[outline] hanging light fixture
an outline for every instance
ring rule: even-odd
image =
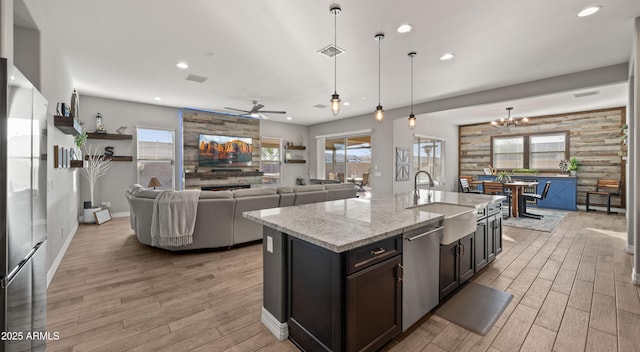
[[[518,126],[527,125],[528,123],[528,118],[524,117],[525,118],[513,118],[510,114],[513,109],[513,107],[507,107],[506,109],[508,113],[508,117],[506,119],[502,118],[498,120],[491,121],[491,126],[495,128],[502,127]]]
[[[337,53],[334,57],[334,92],[331,98],[331,110],[333,115],[336,116],[339,114],[341,101],[338,93],[337,92]],[[334,16],[334,46],[337,50],[337,17],[341,12],[341,8],[339,4],[335,3],[330,5],[330,11]]]
[[[418,54],[415,52],[411,52],[407,55],[411,58],[411,111],[408,119],[409,127],[410,129],[414,129],[416,124],[416,118],[413,112],[413,61],[414,57]]]
[[[375,38],[378,42],[379,46],[378,51],[379,65],[378,80],[379,100],[375,113],[375,118],[378,123],[382,122],[384,118],[384,112],[383,107],[382,107],[380,102],[381,98],[381,59],[380,42],[384,39],[384,35],[383,33],[379,33],[375,35]]]

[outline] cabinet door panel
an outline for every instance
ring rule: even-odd
[[[458,257],[457,259],[458,241],[448,245],[441,245],[440,250],[440,276],[439,280],[440,294],[440,301],[458,286]]]
[[[496,215],[493,224],[494,225],[492,230],[494,243],[494,249],[495,255],[500,254],[502,251],[502,219],[501,215]]]
[[[483,268],[488,264],[489,245],[492,244],[493,240],[489,240],[488,235],[487,223],[485,219],[477,223],[477,227],[474,238],[475,242],[474,244],[475,248],[475,272],[477,272]]]
[[[401,282],[398,277],[398,269],[401,263],[401,256],[396,256],[348,276],[346,282],[346,351],[375,351],[387,342],[401,331]]]
[[[462,284],[474,275],[474,234],[472,233],[461,239],[460,240],[459,265],[460,265],[459,278],[459,284]]]

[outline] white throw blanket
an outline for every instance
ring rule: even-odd
[[[166,190],[160,192],[154,202],[151,229],[151,234],[152,246],[162,246],[175,247],[188,245],[193,242],[193,234],[195,226],[197,208],[200,190],[192,190],[180,191]]]

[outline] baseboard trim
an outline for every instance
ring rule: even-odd
[[[635,249],[635,245],[631,245],[627,244],[625,248],[626,252],[626,253],[630,254],[634,254]]]
[[[632,282],[636,285],[640,285],[640,274],[635,270],[638,268],[634,268],[632,274]]]
[[[265,326],[278,340],[282,341],[288,339],[288,326],[286,322],[282,323],[277,319],[268,311],[262,306],[262,312],[261,321]]]
[[[117,218],[128,217],[130,216],[130,214],[127,210],[127,212],[121,212],[111,213],[111,217],[113,218]]]
[[[62,260],[68,248],[78,229],[79,224],[76,222],[68,235],[66,240],[63,244],[61,249],[51,266],[47,273],[47,288],[48,288]]]

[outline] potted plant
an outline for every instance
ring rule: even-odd
[[[507,171],[500,171],[498,172],[497,172],[495,180],[499,182],[511,182],[511,177]]]
[[[297,176],[295,183],[296,181],[296,185],[305,185],[305,181],[304,178],[303,178],[299,176],[298,178]]]
[[[576,157],[571,157],[569,161],[569,164],[568,169],[570,173],[571,176],[576,176],[576,173],[580,166],[580,164]]]
[[[91,217],[95,211],[101,209],[96,206],[94,199],[94,190],[97,179],[105,175],[112,165],[112,161],[103,154],[99,154],[100,146],[96,146],[95,149],[90,146],[85,148],[84,147],[84,152],[88,159],[86,167],[81,168],[81,173],[89,181],[90,199],[90,206],[84,210],[83,219],[85,223],[90,222],[94,222]]]

